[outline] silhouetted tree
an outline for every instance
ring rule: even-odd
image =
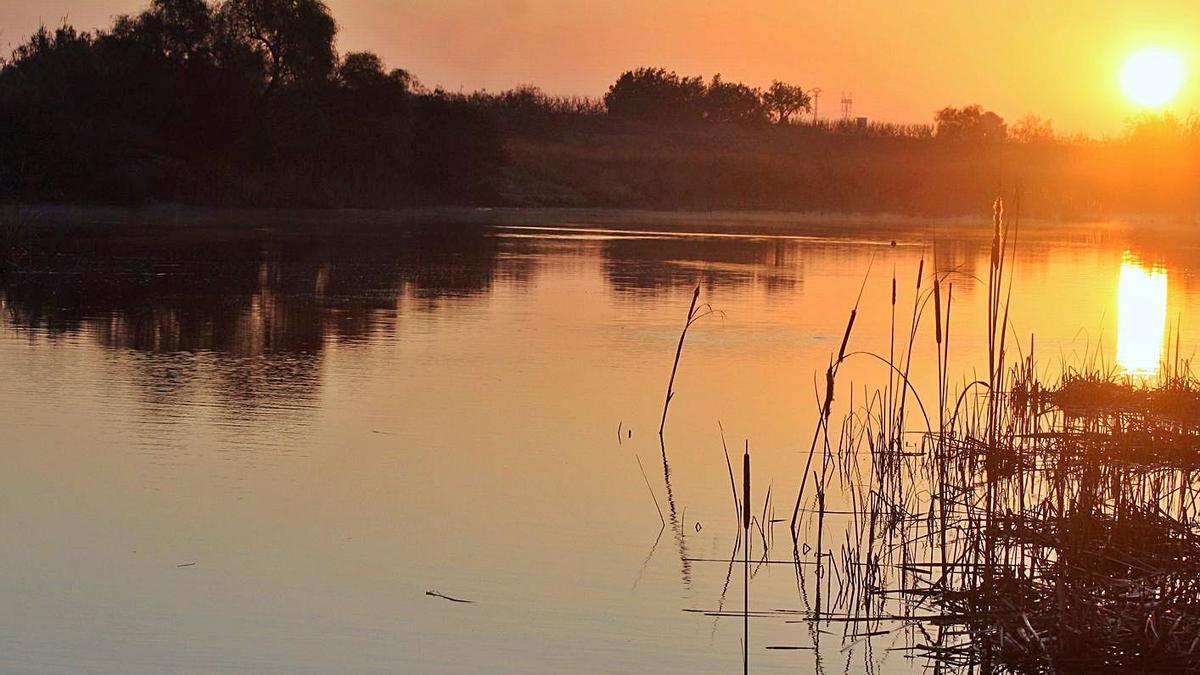
[[[348,52],[343,58],[337,69],[336,77],[340,85],[350,90],[366,92],[388,89],[395,93],[415,94],[420,92],[421,86],[417,78],[406,70],[397,68],[386,72],[381,57],[371,52]]]
[[[379,56],[371,52],[352,52],[346,54],[339,65],[337,71],[337,76],[341,84],[348,88],[358,90],[365,90],[383,86],[388,82],[388,77],[384,70],[383,63]]]
[[[326,5],[319,0],[226,0],[219,10],[219,16],[226,30],[237,39],[245,42],[262,55],[266,66],[264,77],[267,92],[271,92],[281,84],[312,84],[325,81],[335,71],[336,59],[333,42],[337,27]]]
[[[700,77],[681,77],[674,72],[659,68],[640,68],[633,71],[625,71],[610,88],[604,97],[605,104],[610,115],[653,122],[678,122],[699,121],[703,117],[706,89]]]
[[[768,115],[761,98],[761,91],[738,82],[725,82],[718,73],[712,79],[705,91],[704,104],[705,119],[716,122],[737,123],[750,123],[765,122]]]
[[[640,68],[623,73],[604,95],[604,103],[610,116],[664,124],[676,124],[702,121],[746,124],[767,122],[772,116],[762,91],[739,82],[727,82],[718,73],[706,85],[700,77],[685,77],[661,68]],[[807,105],[807,97],[800,89],[798,100],[779,101],[779,105],[795,106],[799,104]]]
[[[77,185],[100,168],[94,149],[95,140],[84,121],[88,110],[105,98],[102,87],[102,71],[93,57],[95,41],[91,34],[64,25],[53,32],[43,27],[13,51],[12,57],[0,72],[0,191],[20,197],[28,193],[62,195],[65,187]]]
[[[762,95],[762,103],[777,124],[789,124],[793,115],[811,110],[811,97],[802,87],[788,84],[775,79],[769,88]]]
[[[341,97],[337,106],[338,113],[344,115],[349,112],[351,117],[389,115],[400,113],[406,104],[412,80],[405,71],[398,69],[386,73],[382,59],[375,54],[370,52],[351,52],[344,56],[337,69],[336,81],[341,91]]]
[[[940,139],[976,142],[998,142],[1006,139],[1007,131],[1003,119],[993,112],[984,110],[980,105],[972,105],[962,108],[947,107],[935,113],[935,136]]]
[[[136,17],[124,16],[118,17],[110,34],[113,38],[138,43],[156,57],[179,65],[196,64],[211,65],[213,57],[214,37],[213,25],[214,17],[211,7],[203,0],[152,0],[150,8]]]
[[[1200,120],[1194,117],[1183,119],[1168,111],[1156,114],[1146,113],[1125,119],[1124,123],[1127,140],[1134,145],[1151,146],[1169,144],[1188,137],[1196,138],[1200,133]]]
[[[394,68],[388,72],[389,79],[396,85],[404,88],[405,91],[414,94],[423,94],[428,93],[426,89],[417,76],[405,69],[399,68]]]
[[[1055,141],[1055,135],[1051,121],[1040,117],[1034,114],[1027,114],[1018,120],[1009,131],[1009,135],[1013,140],[1023,143],[1048,143]]]

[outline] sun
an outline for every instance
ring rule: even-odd
[[[1120,83],[1122,91],[1129,100],[1142,107],[1158,107],[1166,104],[1173,100],[1180,90],[1185,78],[1183,61],[1176,52],[1157,47],[1147,47],[1130,54],[1125,61],[1120,72]]]

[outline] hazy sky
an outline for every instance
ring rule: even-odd
[[[853,92],[855,114],[893,121],[928,121],[936,108],[978,102],[1012,121],[1030,111],[1053,119],[1058,130],[1100,133],[1117,130],[1135,108],[1124,100],[1117,85],[1117,72],[1125,55],[1140,46],[1157,45],[1179,50],[1191,75],[1173,108],[1184,113],[1200,108],[1200,71],[1200,1],[1184,0],[1149,2],[1082,0],[972,2],[968,0],[847,0],[823,3],[784,1],[711,2],[703,0],[326,0],[341,27],[340,50],[374,49],[391,65],[411,69],[424,83],[454,89],[500,89],[531,82],[552,93],[600,95],[622,70],[641,65],[659,65],[688,74],[714,74],[763,86],[775,78],[823,89],[821,112],[836,115],[841,92]],[[55,24],[65,15],[78,27],[105,25],[113,14],[140,10],[143,0],[0,0],[0,43],[9,48],[41,23]]]

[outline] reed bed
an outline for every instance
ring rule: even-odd
[[[1157,382],[1147,382],[1096,369],[1069,370],[1053,383],[1038,380],[1033,338],[1012,364],[1008,316],[1012,293],[1010,270],[1019,226],[1018,208],[1010,217],[998,199],[988,276],[987,375],[952,393],[947,384],[952,289],[938,272],[924,297],[919,279],[908,339],[887,386],[844,424],[841,437],[825,442],[827,463],[840,468],[819,478],[818,495],[837,489],[853,506],[841,541],[828,557],[822,554],[827,515],[821,502],[814,509],[818,566],[826,564],[839,584],[805,620],[841,624],[847,641],[904,631],[909,635],[907,650],[944,672],[1194,672],[1200,670],[1200,480],[1200,386],[1179,354],[1165,359]],[[937,409],[919,424],[906,421],[909,367],[922,312],[932,304],[938,360]],[[813,539],[813,528],[793,528],[799,549]]]
[[[953,288],[951,276],[922,261],[912,286],[912,312],[897,331],[898,283],[892,275],[892,339],[886,356],[854,349],[855,304],[836,354],[831,356],[810,449],[800,466],[792,517],[790,558],[779,558],[768,531],[779,519],[762,515],[761,550],[743,564],[793,566],[801,609],[755,610],[753,617],[807,624],[819,651],[819,634],[840,631],[844,650],[886,636],[903,638],[893,649],[925,662],[937,672],[1034,673],[1200,672],[1200,385],[1176,344],[1152,382],[1094,368],[1068,369],[1053,382],[1040,379],[1033,337],[1022,345],[1010,334],[1011,268],[1019,230],[1019,204],[1009,210],[997,199],[987,283],[988,361],[984,375],[952,391],[949,376],[952,328]],[[855,358],[875,359],[887,366],[887,384],[851,403],[839,426],[831,413],[839,367]],[[921,322],[932,322],[937,358],[937,395],[920,393],[909,379]],[[740,505],[726,450],[735,513],[744,526],[737,545],[752,537],[747,504]],[[714,616],[726,616],[723,596]]]

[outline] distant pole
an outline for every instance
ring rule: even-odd
[[[819,115],[819,99],[823,90],[820,88],[814,88],[810,90],[810,92],[813,98],[813,122],[816,123]]]
[[[744,634],[743,647],[744,675],[748,675],[748,633],[749,563],[751,504],[750,459],[747,440],[745,445],[743,469],[743,526],[745,534],[744,561]]]

